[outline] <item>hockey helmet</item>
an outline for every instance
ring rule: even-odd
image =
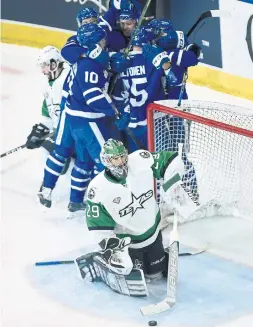
[[[125,147],[122,142],[117,140],[111,139],[110,139],[104,143],[100,156],[102,162],[105,167],[109,169],[112,174],[113,175],[118,178],[126,178],[128,173],[128,165],[127,167],[128,159],[128,153]]]

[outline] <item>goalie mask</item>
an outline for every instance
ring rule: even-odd
[[[42,73],[47,76],[49,80],[55,80],[58,76],[61,68],[63,64],[64,60],[60,53],[60,51],[56,48],[52,46],[46,46],[41,50],[37,60],[37,63],[41,68]]]
[[[110,170],[111,174],[117,178],[126,178],[128,173],[128,153],[122,142],[117,140],[111,139],[109,139],[104,145],[100,154],[101,160],[104,166]]]

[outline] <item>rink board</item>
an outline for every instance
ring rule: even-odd
[[[224,323],[248,314],[253,311],[253,269],[248,267],[225,260],[209,254],[204,254],[194,257],[182,257],[179,261],[179,274],[178,297],[176,306],[166,313],[151,317],[159,322],[159,326],[178,325],[188,327],[206,327]],[[39,267],[27,267],[28,279],[39,292],[53,300],[75,310],[80,311],[91,316],[101,317],[113,321],[123,321],[146,326],[147,318],[143,317],[138,309],[142,306],[160,301],[165,296],[166,281],[164,280],[148,286],[150,293],[149,298],[136,299],[114,293],[106,286],[100,283],[88,284],[79,279],[74,265],[63,265],[59,266]],[[72,254],[60,259],[73,258],[78,254]]]

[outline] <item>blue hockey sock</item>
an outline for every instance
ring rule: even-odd
[[[70,201],[73,202],[83,202],[84,195],[91,178],[92,171],[90,170],[85,170],[80,168],[75,165],[72,170],[71,177],[71,186]]]
[[[46,163],[46,166],[44,172],[44,177],[43,186],[46,187],[53,189],[55,187],[56,183],[64,168],[67,158],[65,158],[59,155],[54,151],[48,156]]]

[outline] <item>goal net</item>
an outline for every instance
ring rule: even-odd
[[[182,157],[185,167],[185,173],[182,180],[182,184],[187,192],[194,201],[198,201],[205,210],[205,215],[202,211],[201,216],[210,216],[214,214],[240,216],[253,218],[253,111],[242,107],[219,103],[202,101],[182,101],[181,108],[177,107],[177,101],[171,100],[166,100],[150,104],[147,112],[149,148],[150,151],[178,151],[178,144],[183,142],[183,153]],[[159,198],[159,184],[158,187],[158,201],[163,202]],[[194,220],[202,217],[193,218],[188,220]]]

